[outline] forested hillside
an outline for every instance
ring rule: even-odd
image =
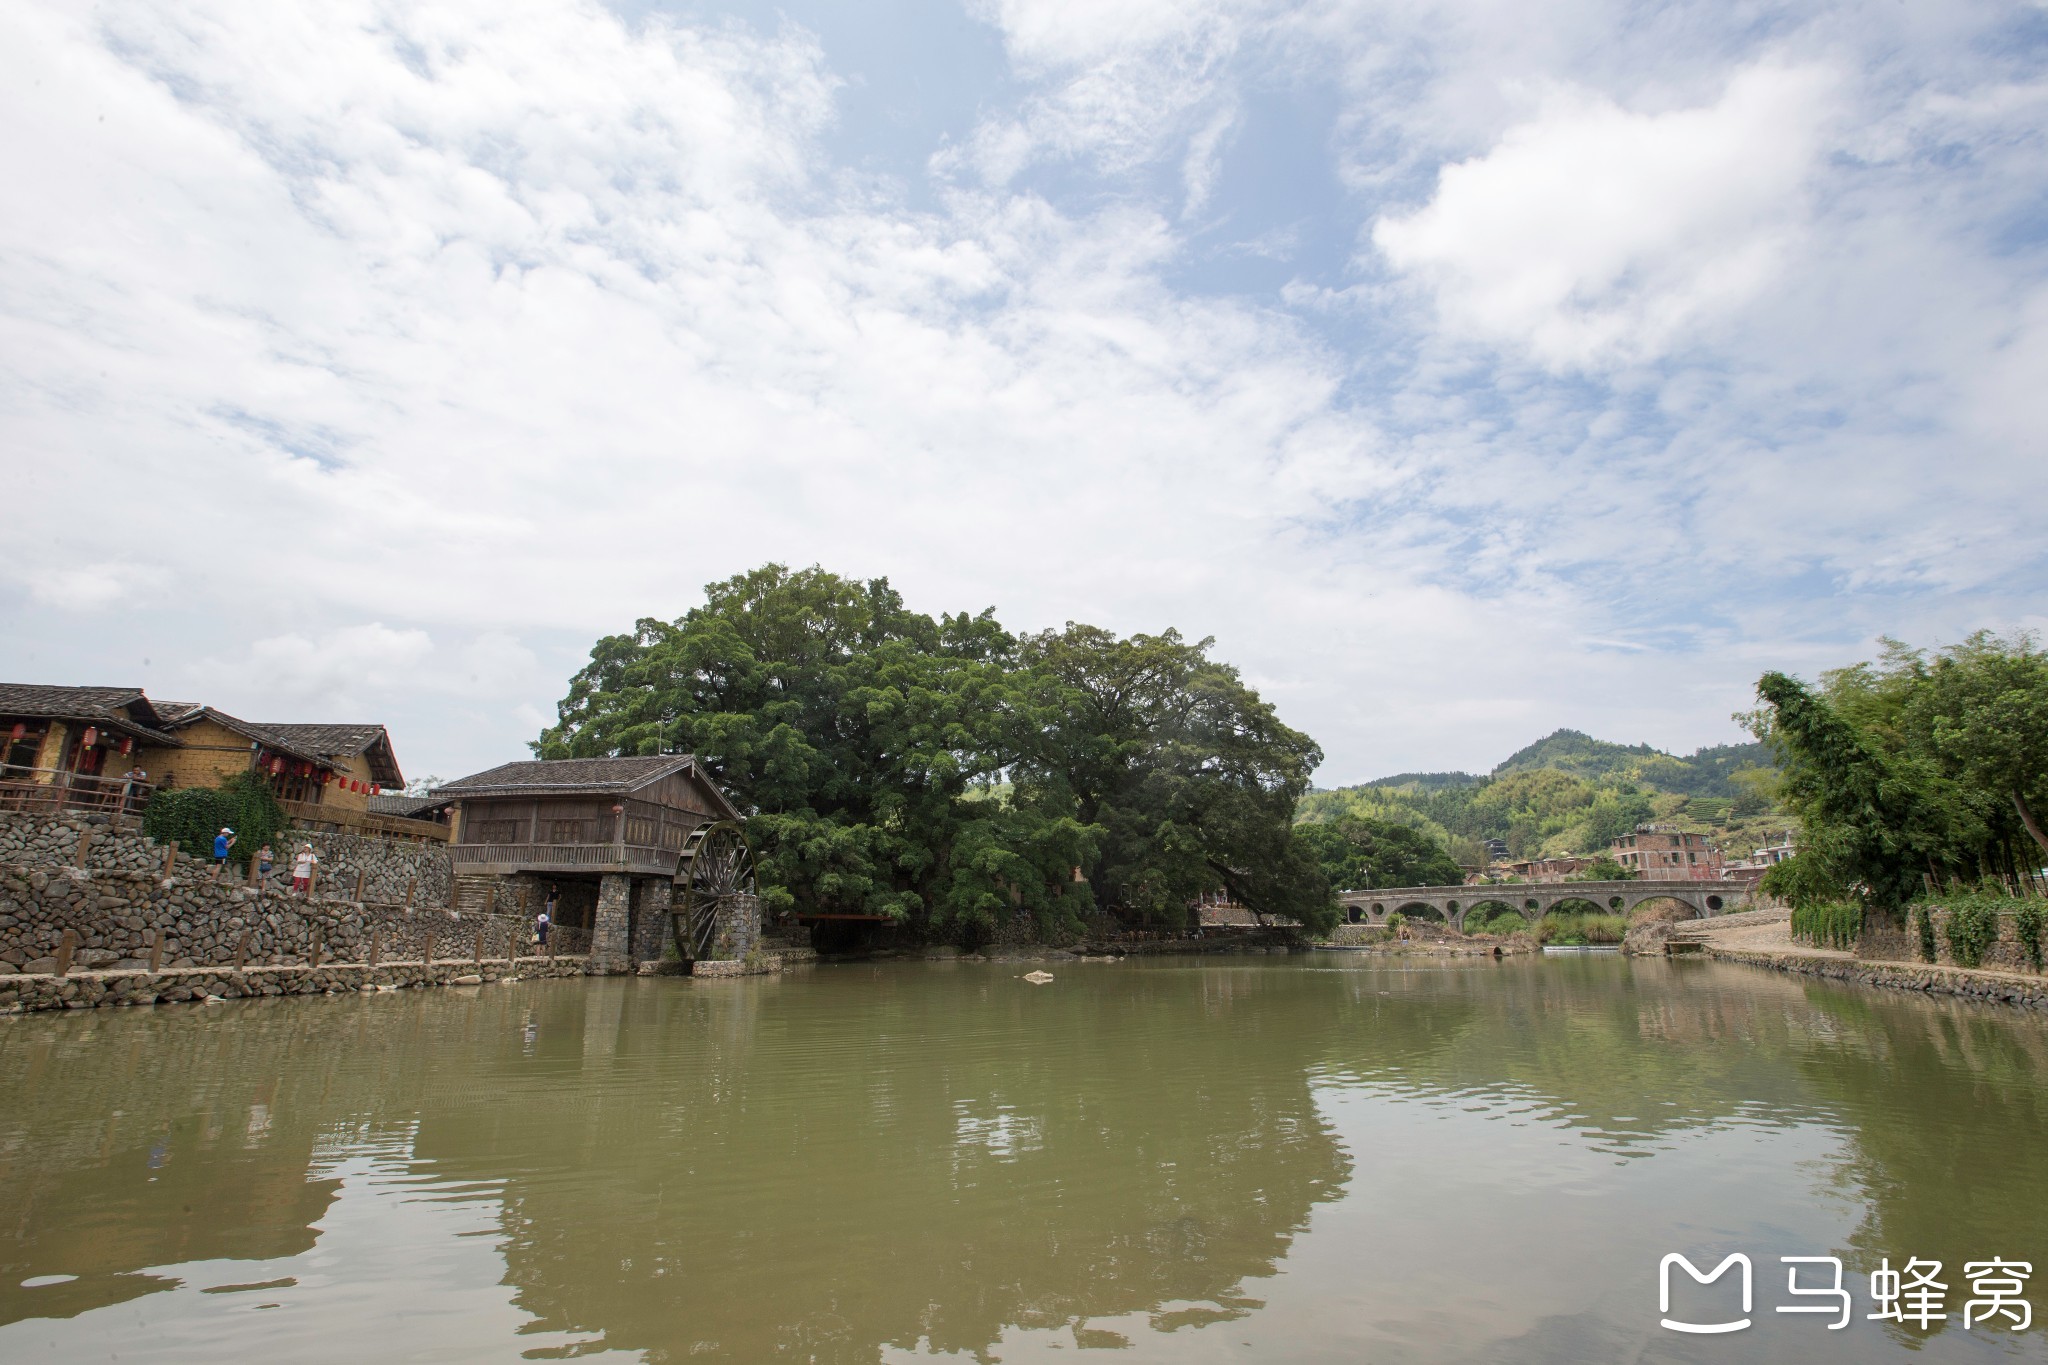
[[[1310,793],[1298,806],[1300,821],[1370,820],[1408,826],[1440,840],[1461,864],[1482,864],[1486,839],[1504,839],[1513,857],[1597,852],[1638,823],[1657,819],[1711,834],[1730,856],[1745,856],[1781,827],[1784,817],[1774,802],[1775,776],[1768,748],[1758,743],[1704,747],[1689,757],[1668,754],[1646,745],[1625,746],[1597,740],[1577,731],[1560,730],[1509,757],[1485,777],[1461,773],[1406,773],[1356,787]]]

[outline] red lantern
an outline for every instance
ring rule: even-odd
[[[133,753],[134,742],[132,738],[124,738],[122,742],[121,753],[125,756]]]
[[[381,794],[381,785],[373,782],[370,787],[370,795],[376,796]]]
[[[11,736],[11,740],[17,742],[23,739],[26,733],[26,723],[18,722],[12,727]]]
[[[98,739],[98,732],[96,727],[88,727],[84,732],[82,740],[83,745],[88,748],[96,746]]]

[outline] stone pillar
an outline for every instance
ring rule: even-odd
[[[743,958],[758,945],[761,916],[761,904],[758,897],[739,895],[725,898],[719,904],[711,954],[715,959],[736,960]]]
[[[635,963],[661,960],[672,941],[670,922],[673,900],[674,882],[666,878],[643,879],[637,889],[630,955]]]
[[[593,924],[592,939],[585,971],[592,975],[618,974],[630,970],[630,941],[633,879],[628,874],[605,874],[602,879]]]

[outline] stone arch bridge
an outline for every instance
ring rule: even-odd
[[[1523,883],[1393,888],[1338,893],[1349,923],[1382,924],[1396,911],[1413,920],[1419,910],[1433,911],[1461,931],[1467,913],[1481,906],[1507,906],[1532,923],[1567,902],[1587,902],[1602,912],[1625,914],[1651,900],[1676,900],[1692,909],[1696,918],[1711,918],[1747,907],[1750,892],[1740,883],[1691,880],[1632,880],[1555,883]]]

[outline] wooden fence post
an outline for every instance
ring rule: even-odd
[[[88,849],[92,841],[94,830],[89,826],[81,831],[74,859],[75,865],[82,868],[86,865],[86,857]]]
[[[431,967],[434,953],[436,934],[430,929],[425,936],[422,959],[425,966]]]
[[[256,887],[259,883],[259,859],[253,852],[249,861],[246,884],[251,887]]]
[[[379,954],[381,929],[373,928],[371,934],[366,961],[368,969],[372,971],[376,968]]]
[[[323,952],[323,934],[321,929],[317,927],[313,930],[310,966],[316,969],[320,966]]]
[[[250,931],[245,930],[238,939],[233,970],[238,974],[244,971],[250,936]]]
[[[480,926],[475,933],[474,963],[480,968],[484,958],[485,929]]]
[[[366,876],[366,869],[359,869],[353,899],[357,903],[363,902]]]
[[[63,933],[56,955],[55,975],[65,976],[69,973],[79,940],[76,931],[67,929]]]
[[[165,849],[164,867],[162,875],[167,879],[173,876],[175,871],[175,862],[178,850],[175,841]]]
[[[418,883],[416,876],[408,882],[405,900],[406,909],[412,908]]]
[[[152,975],[160,973],[164,949],[164,931],[160,928],[153,931],[153,939],[149,970]]]
[[[320,867],[317,860],[310,869],[305,895],[309,905],[316,895],[318,883],[320,879]]]

